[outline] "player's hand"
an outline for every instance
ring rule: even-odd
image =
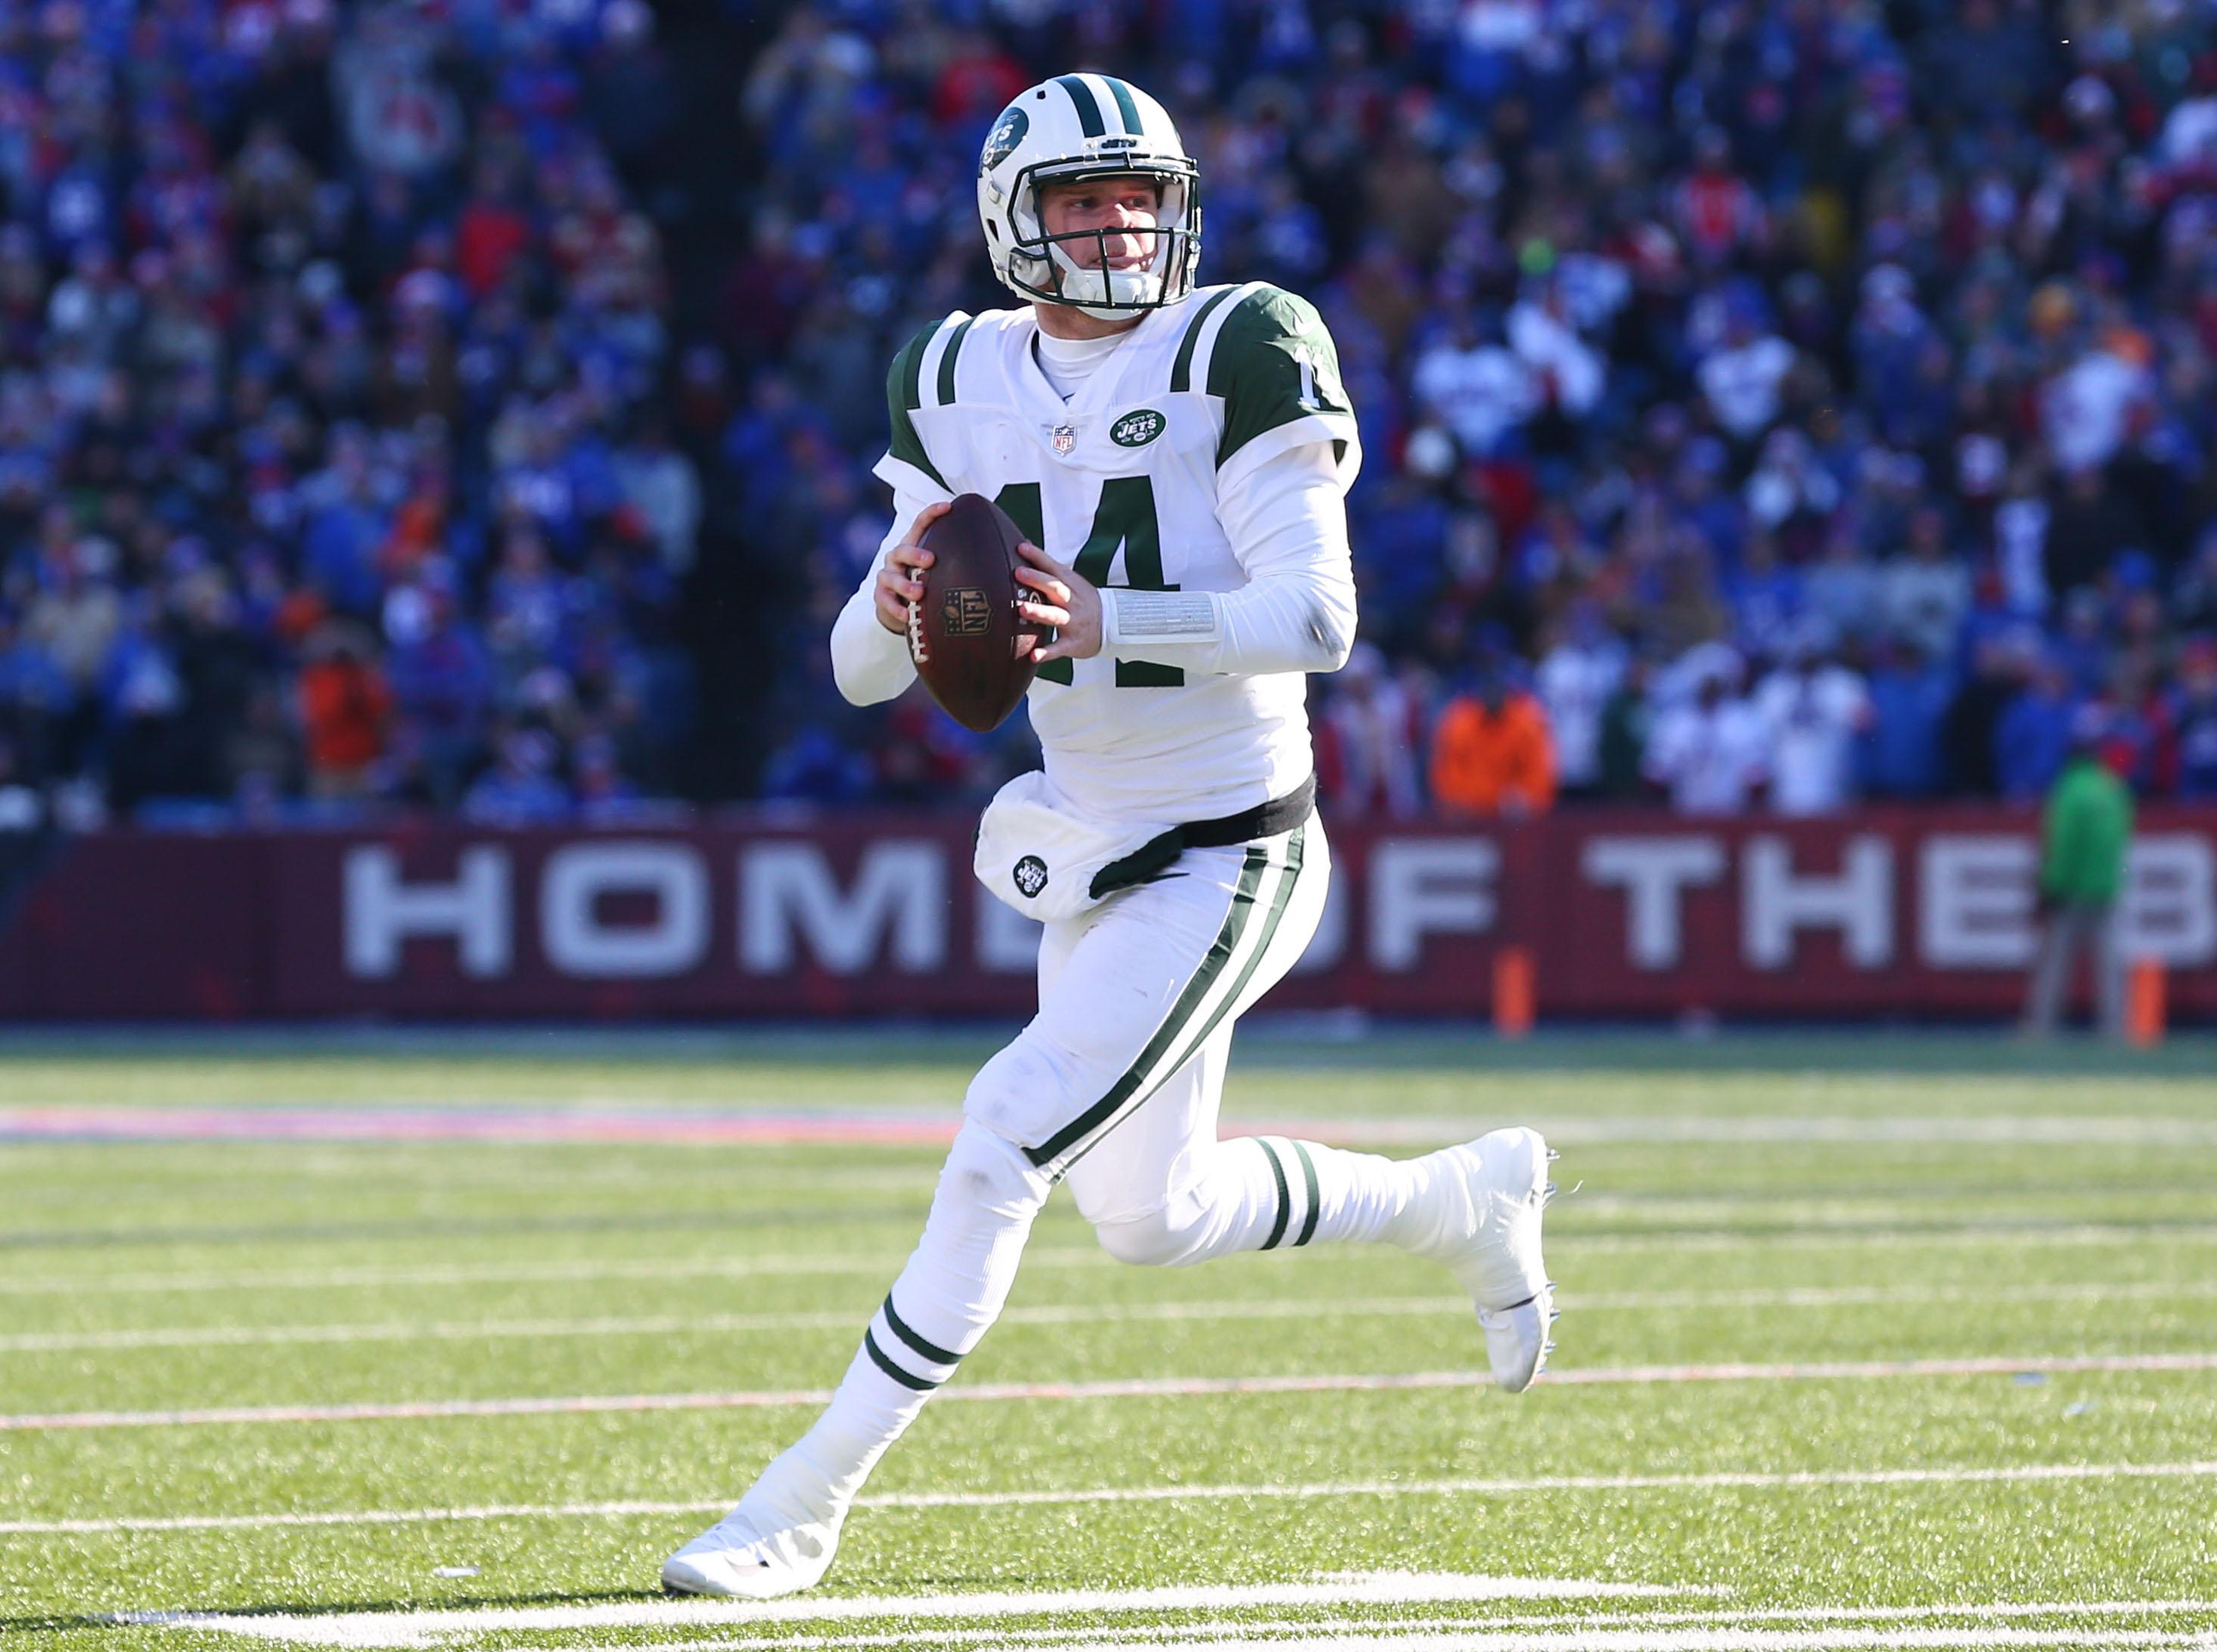
[[[1103,620],[1101,595],[1095,586],[1034,545],[1025,541],[1018,545],[1018,554],[1032,566],[1016,570],[1016,579],[1036,596],[1018,601],[1018,614],[1023,621],[1055,632],[1053,640],[1041,644],[1034,637],[1028,656],[1035,665],[1059,659],[1086,659],[1098,654],[1102,647]],[[1018,635],[1019,659],[1023,657],[1024,635]]]
[[[878,571],[874,592],[875,612],[882,626],[896,634],[906,636],[909,605],[923,601],[925,590],[913,574],[933,565],[933,554],[918,543],[925,529],[951,508],[952,500],[929,505],[919,513]]]

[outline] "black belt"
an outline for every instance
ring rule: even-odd
[[[1318,781],[1313,773],[1290,793],[1238,813],[1213,820],[1187,824],[1176,828],[1186,847],[1201,848],[1233,846],[1288,832],[1306,820],[1314,807]]]
[[[1231,815],[1177,826],[1146,842],[1129,854],[1102,866],[1092,879],[1088,894],[1094,899],[1143,883],[1170,866],[1186,849],[1235,846],[1289,832],[1306,820],[1314,809],[1317,783],[1313,773],[1290,793]]]

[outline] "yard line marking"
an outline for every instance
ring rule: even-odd
[[[618,1336],[743,1333],[849,1328],[868,1316],[867,1306],[853,1309],[509,1321],[391,1321],[349,1324],[139,1327],[0,1335],[0,1354],[182,1347]],[[1630,1312],[1753,1309],[1808,1309],[1912,1303],[2161,1300],[2217,1297],[2217,1279],[1975,1287],[1863,1286],[1751,1289],[1744,1290],[1595,1293],[1557,1297],[1565,1312]],[[1026,1307],[1005,1310],[998,1323],[1047,1325],[1200,1321],[1443,1316],[1467,1312],[1467,1296],[1447,1295],[1423,1296],[1206,1300]]]
[[[824,1405],[833,1396],[831,1389],[709,1393],[512,1397],[300,1406],[204,1408],[159,1410],[0,1414],[0,1432],[90,1428],[324,1422],[605,1413],[712,1410]],[[1752,1363],[1579,1368],[1548,1371],[1541,1380],[1551,1386],[1657,1385],[1696,1383],[1898,1379],[2027,1373],[2100,1374],[2217,1371],[2217,1352],[2200,1351],[2130,1355],[1990,1357],[1870,1362]],[[1140,1378],[1093,1382],[979,1383],[938,1389],[940,1404],[1484,1388],[1491,1377],[1468,1370],[1402,1373],[1294,1374],[1238,1377]]]
[[[847,1621],[884,1618],[968,1619],[1059,1612],[1207,1611],[1535,1599],[1646,1599],[1713,1593],[1701,1587],[1596,1581],[1380,1571],[1338,1575],[1300,1583],[1162,1587],[1137,1589],[1078,1589],[744,1601],[694,1598],[606,1601],[579,1606],[243,1616],[202,1613],[119,1614],[114,1622],[201,1629],[301,1643],[376,1648],[432,1645],[434,1637],[525,1632]]]
[[[146,1271],[122,1274],[52,1272],[0,1280],[0,1296],[127,1292],[167,1293],[287,1289],[313,1290],[490,1283],[579,1283],[603,1279],[751,1277],[766,1274],[889,1276],[899,1269],[906,1252],[869,1257],[775,1254],[740,1258],[626,1259],[277,1270]],[[1980,1225],[1905,1231],[1765,1233],[1662,1229],[1636,1234],[1561,1234],[1549,1242],[1566,1251],[1596,1253],[1655,1250],[1943,1248],[1996,1246],[2068,1248],[2217,1242],[2217,1225],[2157,1226],[2088,1223],[2055,1228],[2027,1223]],[[1127,1267],[1095,1245],[1028,1248],[1024,1267]]]
[[[2083,1630],[2057,1630],[2019,1628],[1877,1630],[1846,1628],[1813,1630],[1705,1629],[1648,1630],[1597,1628],[1583,1630],[1473,1630],[1399,1636],[1371,1634],[1279,1637],[1268,1643],[1304,1652],[1383,1652],[1405,1645],[1419,1652],[1856,1652],[1929,1648],[1951,1652],[1991,1648],[2069,1648],[2078,1652],[2122,1652],[2127,1649],[2176,1649],[2189,1652],[2209,1646],[2208,1639],[2192,1631],[2116,1630],[2090,1643]],[[1187,1652],[1248,1652],[1257,1642],[1244,1637],[1182,1643]],[[1064,1652],[1121,1652],[1126,1642],[1063,1642]]]
[[[1844,1470],[1748,1471],[1640,1475],[1133,1487],[864,1494],[857,1506],[886,1511],[1255,1500],[1314,1500],[1349,1497],[1515,1496],[1640,1490],[1813,1489],[1843,1487],[1936,1486],[2217,1478],[2217,1459],[2178,1462]],[[392,1510],[289,1512],[225,1515],[115,1517],[0,1521],[0,1535],[88,1535],[126,1532],[464,1523],[540,1519],[614,1519],[720,1513],[730,1505],[725,1499],[687,1500],[633,1500],[564,1504],[519,1504]]]
[[[448,1107],[409,1104],[145,1105],[57,1104],[0,1108],[0,1141],[80,1142],[209,1141],[285,1142],[469,1141],[520,1143],[944,1146],[952,1140],[960,1118],[945,1107],[824,1110],[609,1104],[589,1100],[553,1107],[484,1103]],[[1931,1144],[2059,1147],[2130,1146],[2217,1148],[2217,1125],[2187,1118],[2035,1113],[1935,1118],[1910,1116],[1690,1115],[1672,1117],[1559,1117],[1547,1122],[1547,1135],[1564,1145]],[[1336,1144],[1430,1145],[1465,1139],[1471,1132],[1467,1117],[1228,1119],[1224,1127],[1232,1134],[1294,1135]]]
[[[122,1613],[113,1622],[213,1630],[264,1640],[361,1648],[422,1648],[491,1633],[846,1623],[889,1618],[903,1620],[902,1635],[839,1635],[808,1644],[854,1647],[979,1637],[979,1632],[918,1630],[914,1619],[977,1622],[1050,1612],[1308,1610],[1547,1599],[1650,1599],[1716,1591],[1642,1584],[1380,1572],[1332,1575],[1306,1583],[779,1599],[763,1603],[702,1599],[608,1601],[575,1606],[238,1616],[181,1612]],[[1235,1635],[1220,1644],[1356,1647],[1470,1645],[1498,1652],[1840,1652],[1860,1647],[2172,1646],[2193,1644],[2192,1631],[2119,1628],[2096,1622],[2069,1630],[2009,1628],[2010,1620],[2033,1618],[2090,1620],[2208,1612],[2211,1601],[2017,1602],[1903,1607],[1634,1612],[1619,1617],[1396,1619],[1362,1612],[1316,1621],[1251,1619],[1238,1623],[985,1631],[997,1640],[1115,1647],[1174,1631],[1184,1646],[1195,1632]],[[758,1652],[787,1641],[721,1639],[660,1644],[659,1652]],[[1347,1632],[1390,1629],[1415,1632],[1409,1640],[1346,1639]],[[1912,1628],[1955,1618],[1976,1627]],[[1733,1639],[1750,1636],[1799,1636],[1791,1641]]]

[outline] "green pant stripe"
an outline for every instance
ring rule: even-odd
[[[1258,845],[1249,847],[1227,914],[1213,943],[1164,1022],[1134,1062],[1101,1099],[1039,1147],[1024,1149],[1034,1166],[1047,1164],[1109,1118],[1133,1096],[1175,1043],[1232,958],[1252,915],[1257,890],[1268,862],[1267,851]]]
[[[1174,393],[1189,391],[1190,385],[1191,364],[1201,331],[1213,312],[1238,289],[1232,286],[1213,295],[1200,306],[1188,327],[1174,360],[1168,388]]]
[[[1287,843],[1285,869],[1263,923],[1260,939],[1232,986],[1199,1029],[1185,1040],[1175,1057],[1159,1067],[1165,1076],[1185,1064],[1231,1012],[1269,950],[1300,875],[1303,857],[1306,826],[1295,829]],[[1089,1111],[1086,1119],[1101,1123],[1103,1135],[1146,1076],[1157,1045],[1176,1042],[1175,1024],[1189,1018],[1207,987],[1199,976],[1182,997],[1177,1011],[1150,1044],[1149,1051],[1118,1086],[1122,1094]],[[1253,891],[1268,861],[1267,851],[1257,845],[1250,847],[1240,887],[1251,908],[1254,899]],[[1219,944],[1227,960],[1239,938],[1228,918],[1226,934],[1220,934]],[[1220,962],[1213,969],[1206,962],[1203,968],[1211,977],[1223,967]],[[1081,1139],[1085,1130],[1072,1136],[1068,1129],[1057,1138]],[[1212,948],[1211,961],[1217,958],[1217,948]],[[1238,897],[1235,897],[1234,913],[1238,913]],[[1245,917],[1240,916],[1239,927],[1244,928]]]
[[[1312,1159],[1305,1144],[1296,1140],[1292,1144],[1301,1165],[1307,1202],[1306,1214],[1299,1234],[1294,1241],[1294,1247],[1306,1245],[1314,1234],[1319,1216],[1318,1179]]]
[[[1277,1211],[1275,1222],[1266,1240],[1259,1248],[1265,1251],[1276,1247],[1283,1237],[1290,1219],[1290,1200],[1288,1179],[1278,1153],[1267,1139],[1257,1137],[1257,1142],[1269,1160],[1275,1185],[1277,1197]]]

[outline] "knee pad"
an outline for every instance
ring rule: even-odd
[[[1179,1201],[1142,1216],[1097,1222],[1095,1233],[1104,1249],[1121,1262],[1143,1266],[1176,1266],[1193,1258],[1201,1225],[1194,1211]]]
[[[1013,1215],[1027,1208],[1034,1210],[1044,1203],[1052,1185],[1047,1177],[1030,1164],[1019,1146],[974,1119],[965,1119],[950,1148],[941,1174],[941,1188],[975,1208]]]

